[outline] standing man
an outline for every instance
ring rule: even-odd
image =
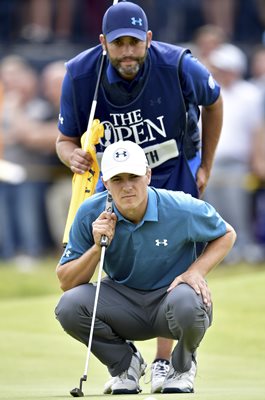
[[[232,247],[236,236],[233,228],[222,219],[212,206],[185,193],[148,187],[151,180],[151,171],[147,164],[145,154],[141,147],[130,141],[119,141],[107,147],[103,155],[102,164],[103,183],[113,198],[113,213],[104,212],[107,192],[99,193],[87,199],[79,209],[71,229],[68,244],[57,268],[57,273],[64,293],[56,309],[56,315],[65,331],[82,343],[87,344],[93,310],[95,294],[95,285],[89,282],[93,276],[101,254],[100,237],[106,235],[110,243],[105,255],[104,270],[107,276],[102,280],[93,335],[92,351],[101,362],[107,366],[110,373],[115,379],[110,389],[111,394],[135,394],[140,392],[139,380],[145,369],[145,363],[139,351],[128,341],[145,340],[160,336],[178,341],[171,355],[170,367],[161,389],[163,393],[190,393],[194,391],[194,381],[197,368],[196,351],[204,335],[212,320],[212,308],[211,295],[205,279],[206,275],[224,258]],[[196,257],[195,244],[202,241],[208,243],[202,255]]]
[[[144,150],[152,170],[151,185],[160,188],[185,191],[196,197],[203,193],[209,178],[215,151],[219,138],[222,122],[222,102],[219,85],[215,82],[208,70],[193,57],[189,50],[152,40],[152,33],[148,28],[147,18],[142,8],[132,2],[121,2],[110,7],[104,15],[99,45],[80,54],[67,63],[67,70],[62,89],[61,106],[58,126],[60,131],[57,141],[57,153],[62,162],[71,168],[72,172],[81,174],[90,168],[91,156],[80,148],[80,137],[86,130],[103,50],[107,51],[107,59],[104,66],[99,89],[95,116],[104,125],[105,133],[96,149],[100,161],[104,149],[111,143],[121,140],[131,140],[140,145]],[[168,359],[171,352],[172,342],[160,339],[152,376],[153,392],[160,392],[168,367]],[[199,106],[202,107],[202,121],[201,142],[197,123],[200,115]]]

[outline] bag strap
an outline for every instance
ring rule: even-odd
[[[181,98],[182,104],[185,114],[185,125],[183,130],[182,131],[180,141],[180,147],[181,151],[183,149],[184,139],[187,133],[188,119],[188,114],[186,106],[186,104],[182,89],[180,75],[180,70],[183,58],[185,54],[191,53],[189,49],[183,48],[181,52],[180,56],[178,60],[177,67],[177,74],[179,85],[181,89]]]

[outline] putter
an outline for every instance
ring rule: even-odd
[[[92,340],[95,318],[96,310],[101,278],[103,267],[104,260],[106,247],[108,246],[108,239],[105,235],[101,239],[101,253],[99,269],[98,274],[98,281],[95,298],[91,327],[88,345],[87,356],[85,368],[83,376],[80,379],[79,387],[72,389],[69,393],[74,397],[83,397],[84,395],[82,390],[82,386],[83,382],[87,380],[87,374],[89,358],[90,358]],[[97,102],[98,91],[101,79],[103,68],[104,63],[106,56],[106,50],[103,50],[100,66],[99,72],[93,99],[91,107],[87,129],[87,134],[85,137],[85,141],[84,146],[86,149],[88,142],[89,136],[88,136],[91,129],[95,113]],[[106,212],[112,212],[112,196],[108,192],[106,207]],[[113,5],[117,4],[119,0],[113,0]]]
[[[97,283],[94,303],[93,312],[90,331],[88,343],[87,354],[84,372],[83,376],[80,379],[79,386],[71,390],[70,393],[73,397],[83,397],[84,395],[82,388],[83,382],[87,381],[87,374],[89,361],[91,353],[91,349],[95,322],[97,306],[101,281],[104,262],[105,254],[106,249],[109,243],[108,236],[103,235],[100,242],[101,248],[101,253],[99,266]],[[112,196],[108,191],[105,210],[109,213],[113,212],[112,211]]]

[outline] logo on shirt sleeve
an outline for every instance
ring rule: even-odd
[[[211,74],[208,79],[208,84],[211,89],[214,89],[215,87],[215,82]]]
[[[72,253],[71,254],[71,250],[67,249],[66,249],[63,255],[63,257],[69,258]]]
[[[58,119],[61,125],[63,125],[64,119],[61,115],[62,114],[59,114]]]

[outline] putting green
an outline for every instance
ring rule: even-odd
[[[0,268],[0,398],[17,400],[28,399],[71,399],[69,391],[78,385],[85,365],[86,348],[69,337],[64,333],[54,317],[53,311],[60,294],[52,267],[43,270],[42,266],[31,274],[18,273],[14,268]],[[195,394],[180,396],[188,400],[265,400],[265,342],[264,338],[265,324],[265,298],[264,294],[265,278],[265,267],[239,266],[241,267],[220,267],[210,275],[208,281],[213,293],[214,305],[214,324],[208,331],[198,353],[198,374],[196,380]],[[102,395],[102,388],[108,377],[106,369],[92,356],[89,364],[88,381],[82,385],[86,397],[93,398],[114,397]],[[155,340],[135,343],[147,362],[151,363],[155,350]],[[149,385],[141,383],[143,391],[141,395],[118,396],[118,400],[142,400],[150,396]],[[158,399],[172,399],[173,395],[159,395],[152,396]],[[41,287],[41,296],[37,295],[35,287]],[[6,285],[10,287],[10,296]],[[1,287],[6,287],[2,292]]]

